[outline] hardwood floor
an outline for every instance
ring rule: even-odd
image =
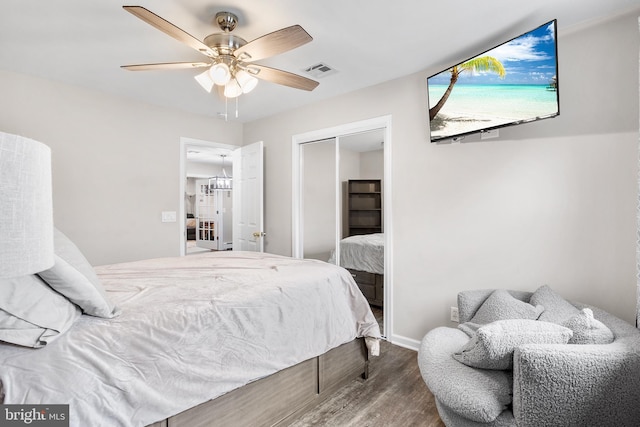
[[[289,423],[289,427],[317,426],[340,427],[389,427],[398,426],[445,427],[437,413],[433,396],[428,389],[421,377],[417,363],[417,355],[415,351],[392,345],[385,341],[381,341],[381,357],[370,358],[369,380],[355,379],[316,408]]]

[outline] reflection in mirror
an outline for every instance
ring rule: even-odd
[[[302,161],[304,165],[302,178],[303,220],[303,257],[328,261],[336,245],[336,231],[337,227],[336,218],[336,139],[306,143],[301,146]]]
[[[384,129],[370,131],[341,137],[338,141],[340,156],[341,222],[341,231],[339,245],[339,264],[349,270],[372,309],[382,328],[384,293],[384,248],[382,191],[384,178]]]
[[[317,259],[339,265],[349,270],[360,290],[370,304],[382,331],[383,328],[384,278],[384,250],[383,217],[384,148],[385,128],[323,140],[300,144],[301,178],[301,236],[303,257]]]

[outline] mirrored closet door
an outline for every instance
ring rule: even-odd
[[[303,244],[304,258],[317,259],[335,263],[335,257],[337,221],[336,162],[336,138],[322,141],[316,141],[303,144],[301,148],[302,161],[304,165],[302,178],[303,234],[304,239]]]
[[[383,220],[384,212],[383,199],[384,165],[384,128],[301,144],[301,203],[302,257],[318,259],[343,266],[351,273],[363,294],[369,302],[382,328],[384,300],[384,240]]]

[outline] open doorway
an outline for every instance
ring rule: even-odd
[[[293,256],[303,258],[317,258],[340,265],[349,270],[382,325],[383,336],[390,337],[392,330],[392,303],[391,192],[391,118],[387,116],[294,136],[293,141]],[[364,253],[357,249],[355,254],[353,244],[356,239],[355,246],[361,248],[364,243],[373,248],[373,252],[369,249]]]
[[[197,155],[197,152],[211,151],[215,160],[219,159],[220,165],[218,174],[208,178],[206,188],[216,190],[230,175],[234,178],[227,183],[233,187],[231,191],[224,194],[231,200],[226,202],[232,204],[231,225],[230,230],[225,226],[225,236],[222,250],[238,250],[262,252],[264,248],[264,241],[266,234],[264,230],[264,193],[263,142],[259,141],[242,147],[188,138],[181,138],[180,145],[180,172],[179,209],[180,256],[187,255],[187,208],[189,197],[187,190],[187,155]],[[208,170],[202,175],[208,175],[212,172]],[[223,159],[220,153],[228,156]],[[230,164],[228,157],[233,158]],[[204,250],[212,250],[205,246]],[[227,227],[230,221],[226,221]]]
[[[232,239],[232,222],[231,215],[233,199],[231,193],[232,189],[217,191],[211,183],[216,178],[233,176],[232,155],[237,146],[187,138],[181,138],[180,181],[180,255],[183,255],[213,250],[226,250],[230,248]]]

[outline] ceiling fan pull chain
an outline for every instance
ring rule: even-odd
[[[238,107],[238,104],[239,100],[238,102],[239,97],[236,97],[235,100],[236,104],[235,115],[236,120],[239,116]]]

